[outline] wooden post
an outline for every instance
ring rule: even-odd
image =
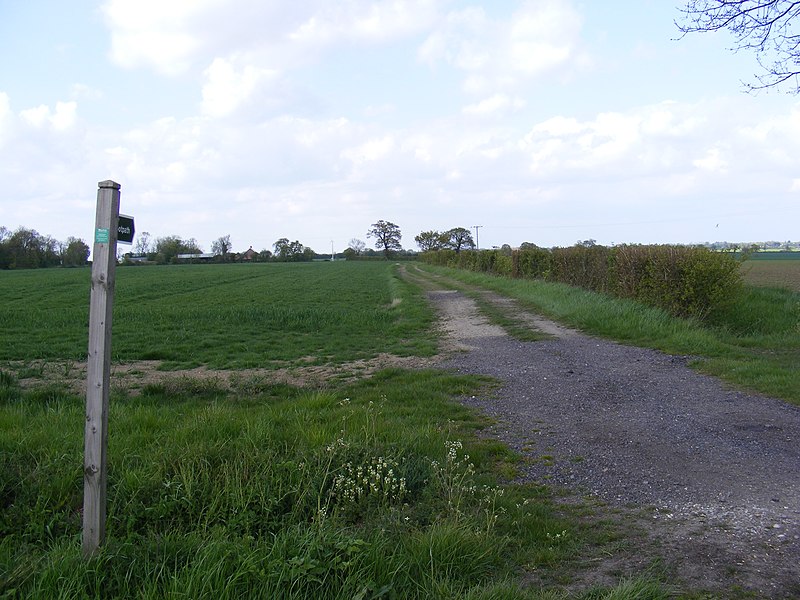
[[[108,417],[112,328],[112,315],[116,260],[117,232],[120,198],[120,184],[107,180],[98,183],[96,222],[94,237],[89,324],[84,465],[83,537],[82,548],[84,556],[89,557],[95,553],[105,539],[106,506]]]

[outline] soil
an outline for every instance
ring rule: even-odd
[[[428,358],[412,356],[403,357],[385,353],[372,358],[337,364],[315,365],[303,365],[303,360],[295,361],[300,364],[282,367],[229,370],[211,369],[205,366],[175,371],[161,369],[161,361],[134,361],[111,364],[111,389],[119,389],[132,396],[138,395],[145,386],[161,384],[178,379],[189,378],[212,383],[221,390],[231,390],[242,381],[250,380],[304,387],[324,387],[332,381],[342,383],[364,378],[380,370],[392,367],[414,369],[429,367],[441,361],[441,357]],[[18,379],[25,389],[54,383],[65,386],[78,396],[86,393],[87,362],[52,361],[11,361],[5,364],[12,370],[26,375]],[[315,357],[309,357],[308,362],[314,361]]]
[[[442,367],[465,373],[488,374],[501,382],[501,388],[463,400],[493,419],[487,434],[504,441],[525,458],[521,480],[543,483],[561,490],[560,500],[567,504],[598,507],[597,518],[615,518],[629,539],[627,547],[596,557],[576,571],[573,586],[607,584],[654,567],[680,589],[706,592],[725,597],[800,598],[800,408],[777,399],[731,389],[719,380],[688,368],[689,357],[670,355],[587,336],[527,312],[493,293],[483,293],[483,299],[514,313],[516,319],[551,335],[551,339],[535,342],[516,341],[482,317],[472,299],[450,288],[448,280],[416,270],[406,275],[427,288],[429,297],[439,312],[451,355]]]

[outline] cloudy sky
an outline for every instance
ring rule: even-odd
[[[800,97],[778,92],[749,95],[741,90],[758,69],[753,56],[728,51],[733,39],[725,33],[692,36],[677,42],[678,0],[372,0],[0,0],[0,224],[13,230],[22,225],[63,240],[70,235],[92,240],[97,182],[110,178],[122,184],[122,212],[135,216],[137,231],[196,238],[206,251],[217,237],[230,234],[235,250],[270,248],[279,237],[296,239],[318,251],[342,250],[353,237],[365,240],[369,225],[381,218],[400,225],[405,248],[415,248],[414,236],[424,230],[479,226],[480,247],[528,241],[542,246],[567,245],[590,238],[602,243],[680,243],[800,239]]]

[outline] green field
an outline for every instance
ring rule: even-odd
[[[435,351],[435,339],[426,330],[433,314],[420,303],[404,302],[413,291],[381,262],[352,265],[337,263],[174,266],[158,268],[118,268],[113,320],[113,358],[117,363],[144,360],[165,361],[165,368],[184,368],[202,365],[217,368],[269,368],[301,363],[323,364],[371,357],[383,352],[429,356]],[[0,360],[80,360],[86,357],[90,269],[50,269],[0,273]]]
[[[392,357],[430,357],[437,349],[432,307],[390,262],[220,265],[119,268],[115,301],[112,369],[159,373],[134,382],[113,378],[110,418],[108,543],[88,562],[80,553],[84,398],[75,388],[86,353],[90,272],[86,269],[0,272],[0,598],[285,598],[654,599],[674,596],[657,580],[671,578],[656,556],[647,577],[620,571],[618,585],[567,589],[577,581],[592,581],[578,571],[630,549],[624,528],[590,507],[558,505],[545,487],[512,484],[520,461],[504,446],[476,433],[487,424],[454,400],[457,395],[491,392],[492,381],[431,370],[386,369],[343,379],[332,376],[337,368]],[[496,289],[560,320],[601,335],[709,358],[705,368],[748,386],[797,400],[797,293],[750,287],[711,330],[669,317],[660,311],[559,285],[450,272],[482,287]],[[329,375],[313,383],[276,377],[281,372],[308,369]]]
[[[745,279],[749,284],[764,287],[778,287],[800,292],[800,252],[784,252],[780,253],[761,252],[751,255],[749,259],[743,263],[741,268]]]

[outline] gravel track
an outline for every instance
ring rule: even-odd
[[[490,432],[525,456],[524,479],[564,488],[567,502],[590,496],[627,515],[629,525],[645,532],[631,552],[630,567],[637,568],[659,557],[674,572],[683,588],[709,590],[726,596],[738,586],[762,598],[800,598],[800,408],[775,399],[730,389],[718,379],[696,373],[685,365],[688,359],[587,336],[515,308],[519,319],[551,334],[553,339],[536,342],[518,342],[481,317],[472,299],[448,289],[447,280],[417,270],[407,276],[428,289],[429,297],[439,312],[452,353],[442,366],[459,372],[490,375],[503,384],[489,395],[464,400],[497,420]],[[513,302],[490,293],[483,297],[507,309]],[[625,571],[618,558],[605,566]],[[588,579],[601,580],[603,564]]]

